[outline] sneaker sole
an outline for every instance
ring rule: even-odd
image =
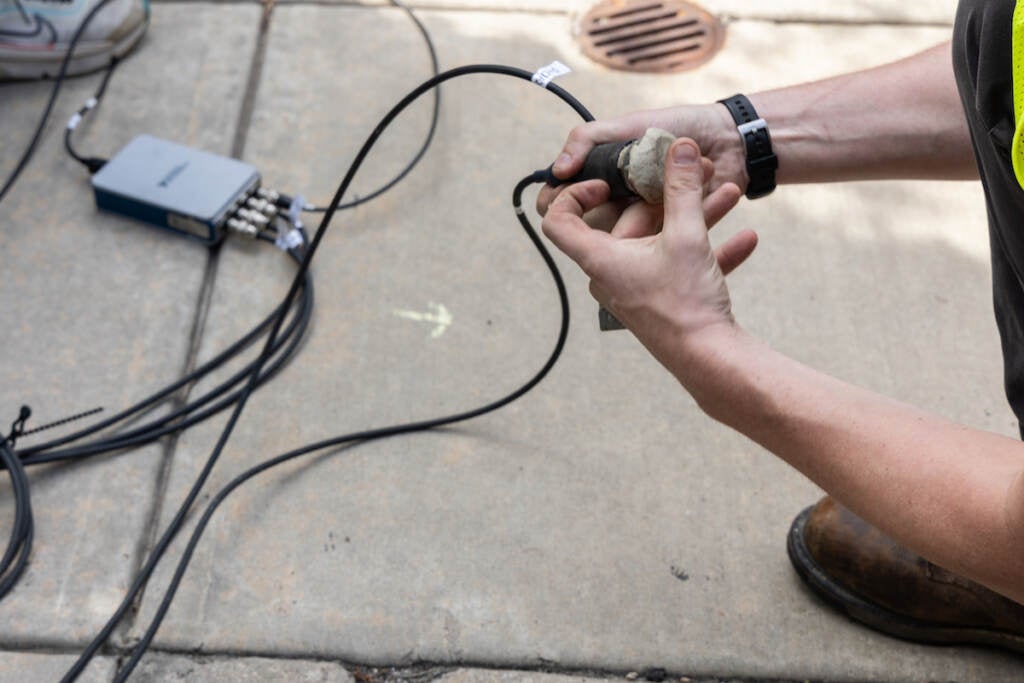
[[[55,58],[55,51],[46,49],[30,49],[7,47],[0,47],[0,80],[37,80],[47,78],[54,78],[58,75],[63,58],[63,52],[59,53],[61,58]],[[133,49],[146,31],[148,22],[144,20],[140,25],[114,43],[103,41],[88,43],[80,43],[68,65],[66,77],[82,75],[107,67],[113,57],[120,58]]]
[[[853,620],[885,634],[905,640],[933,645],[980,645],[1005,649],[1024,654],[1024,635],[1015,635],[1007,632],[976,628],[966,628],[935,625],[898,614],[849,591],[829,577],[812,556],[804,542],[804,529],[812,508],[810,506],[798,515],[791,528],[787,541],[787,552],[794,569],[807,586],[827,602],[843,612]]]

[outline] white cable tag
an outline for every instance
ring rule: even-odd
[[[284,251],[287,251],[298,247],[303,244],[303,239],[300,230],[296,228],[292,228],[287,232],[279,236],[275,241],[275,246]]]
[[[301,229],[303,225],[301,218],[302,211],[306,205],[304,197],[301,195],[295,195],[293,198],[288,210],[288,217],[291,224],[295,227]]]
[[[76,112],[75,114],[71,116],[67,124],[67,130],[74,130],[81,121],[82,119],[82,115]]]
[[[305,205],[305,199],[300,195],[295,195],[293,198],[288,210],[288,216],[289,222],[293,225],[292,229],[285,233],[280,234],[275,241],[275,246],[284,251],[287,251],[303,244],[303,237],[302,233],[303,225],[301,218],[302,209]]]
[[[90,110],[96,107],[98,103],[97,99],[94,97],[90,97],[83,106],[84,109]]]
[[[531,80],[542,87],[546,88],[550,82],[556,78],[566,74],[571,73],[571,69],[559,61],[555,60],[549,64],[537,70],[533,75]]]

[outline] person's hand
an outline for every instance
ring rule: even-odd
[[[660,206],[637,202],[627,207],[610,233],[593,229],[583,221],[583,215],[606,201],[609,187],[601,181],[590,181],[569,186],[553,200],[543,222],[543,232],[591,278],[591,294],[658,356],[658,349],[680,342],[712,326],[734,324],[724,276],[745,261],[757,245],[757,235],[751,230],[740,231],[716,250],[712,249],[706,230],[736,205],[741,195],[739,187],[728,181],[704,197],[706,169],[694,140],[679,139],[672,144],[666,161],[665,202]]]
[[[708,105],[688,105],[656,110],[635,112],[621,117],[585,123],[573,129],[554,164],[553,172],[557,178],[567,179],[579,172],[589,151],[598,144],[639,138],[651,127],[660,128],[680,137],[685,136],[695,141],[703,156],[710,160],[713,171],[707,177],[705,190],[710,194],[726,183],[733,183],[744,192],[749,180],[746,173],[744,151],[733,120],[725,107],[717,103]],[[537,198],[537,209],[541,216],[545,214],[550,204],[564,187],[543,187]]]

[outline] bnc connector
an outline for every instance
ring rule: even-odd
[[[241,208],[236,213],[237,217],[254,224],[259,227],[263,228],[270,224],[270,218],[260,212],[249,209]]]
[[[227,227],[232,231],[253,239],[257,238],[260,231],[255,224],[237,218],[231,218],[227,220]]]

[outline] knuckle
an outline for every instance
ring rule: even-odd
[[[596,280],[600,280],[603,274],[608,271],[611,263],[611,253],[606,247],[599,245],[590,249],[581,260],[579,264],[583,271]]]
[[[666,174],[665,183],[666,189],[675,193],[696,192],[703,194],[703,180],[701,166],[694,164],[687,167],[673,169],[673,171]]]
[[[588,147],[593,145],[592,135],[593,123],[586,123],[577,126],[571,130],[567,138],[566,150],[584,147]]]

